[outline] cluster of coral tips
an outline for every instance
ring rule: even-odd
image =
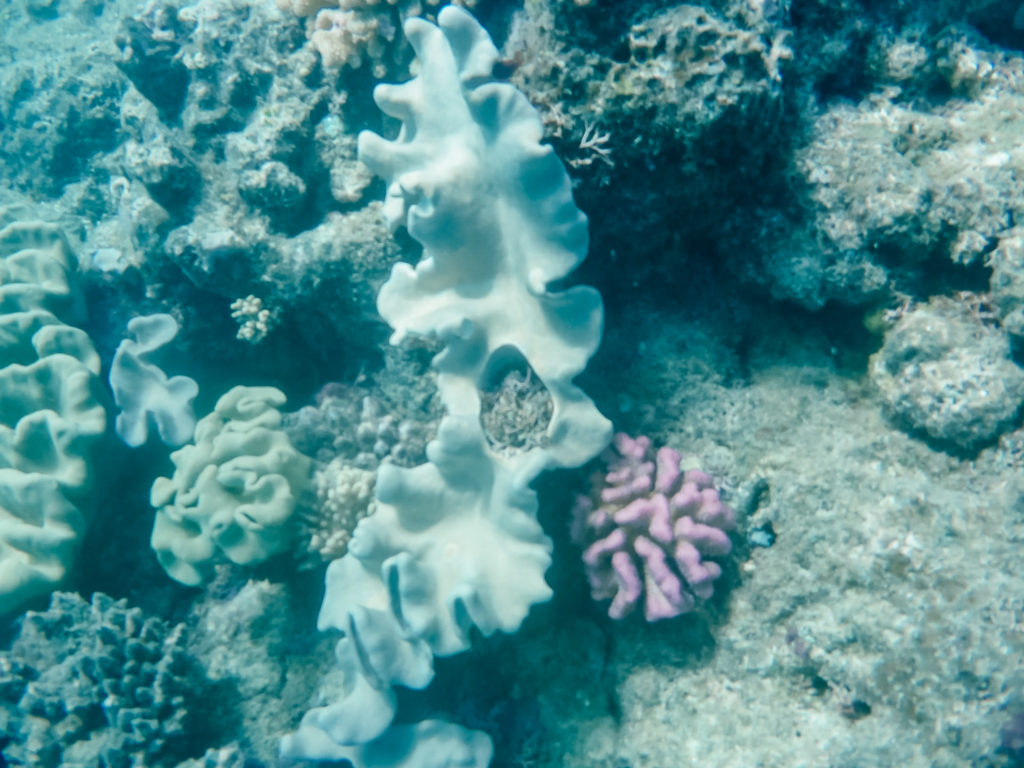
[[[574,509],[573,538],[584,548],[583,562],[595,600],[611,599],[609,615],[616,620],[625,617],[643,601],[645,619],[652,622],[692,611],[698,599],[706,600],[713,594],[713,583],[721,574],[721,566],[705,558],[729,555],[732,545],[727,532],[735,528],[734,510],[722,502],[708,474],[698,470],[682,471],[680,453],[665,446],[654,452],[648,437],[633,438],[620,432],[603,456],[608,469],[589,495],[578,497]]]

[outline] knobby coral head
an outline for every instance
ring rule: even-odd
[[[583,561],[594,599],[611,599],[608,615],[617,620],[631,613],[643,601],[645,618],[652,622],[692,611],[699,600],[707,600],[713,593],[713,582],[722,575],[720,564],[706,559],[727,556],[733,548],[728,533],[735,528],[734,510],[722,502],[708,474],[698,470],[682,471],[680,453],[665,446],[654,452],[649,437],[634,438],[620,432],[602,457],[607,472],[593,484],[589,494],[578,496],[573,511],[573,539],[584,548]]]

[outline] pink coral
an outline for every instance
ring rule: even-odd
[[[596,482],[591,495],[578,497],[574,508],[573,537],[584,549],[583,560],[594,599],[611,599],[608,615],[617,620],[632,612],[643,597],[645,618],[652,622],[686,613],[713,594],[713,583],[722,573],[719,565],[704,558],[729,555],[732,546],[727,532],[736,528],[733,510],[721,501],[709,475],[697,470],[681,471],[681,454],[665,446],[654,452],[649,438],[642,436],[635,439],[620,433],[603,457],[608,469],[602,481]]]

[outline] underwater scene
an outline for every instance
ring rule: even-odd
[[[1015,0],[187,0],[0,0],[0,768],[1022,768],[1024,759],[1024,3]]]

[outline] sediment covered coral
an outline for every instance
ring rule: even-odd
[[[0,652],[0,727],[6,739],[1,751],[7,765],[29,768],[132,768],[136,766],[171,767],[189,753],[187,738],[195,725],[190,708],[202,694],[197,668],[186,652],[182,624],[175,627],[97,592],[90,603],[73,594],[56,592],[47,611],[27,613],[10,651]]]
[[[1017,226],[1000,234],[997,246],[985,257],[992,270],[990,283],[992,304],[998,315],[1000,323],[1004,330],[1017,340],[1024,339],[1024,227]]]
[[[954,98],[922,99],[896,74],[887,71],[875,90],[857,101],[835,100],[813,118],[808,142],[794,152],[795,174],[803,183],[790,186],[779,207],[758,204],[753,219],[759,231],[751,242],[747,223],[730,225],[724,250],[737,254],[742,236],[744,257],[730,261],[737,273],[769,287],[773,295],[816,310],[831,300],[852,304],[870,303],[896,288],[908,293],[921,292],[931,273],[948,263],[967,264],[984,260],[1005,237],[1012,248],[1012,227],[1024,214],[1024,152],[1018,139],[1024,128],[1024,65],[1019,54],[1003,51],[963,29],[951,28],[924,47],[925,34],[906,35],[882,45],[884,58],[923,57],[913,73],[920,87],[947,90]],[[967,287],[966,274],[949,273]]]
[[[974,314],[968,304],[952,299],[939,297],[906,313],[887,334],[883,346],[871,360],[871,377],[883,396],[885,412],[901,427],[923,435],[944,447],[970,452],[996,440],[1012,423],[1024,399],[1024,371],[1011,359],[1009,339],[997,327]]]

